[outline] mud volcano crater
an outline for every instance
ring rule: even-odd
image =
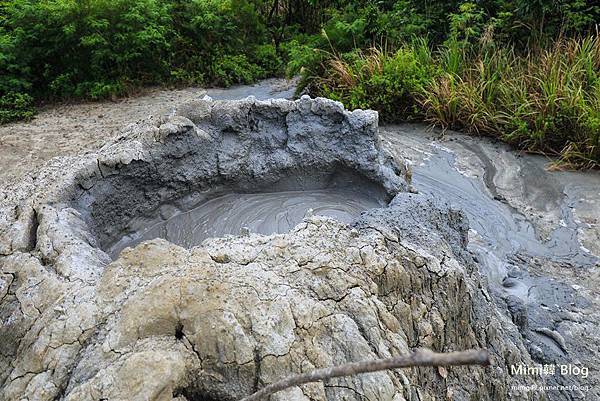
[[[68,202],[73,209],[79,211],[97,239],[100,248],[115,258],[122,249],[153,238],[161,238],[188,248],[198,245],[206,238],[247,231],[268,234],[287,232],[301,221],[306,213],[325,215],[349,224],[364,210],[385,206],[406,183],[398,175],[401,168],[387,160],[379,147],[377,135],[377,115],[373,112],[345,112],[340,104],[329,101],[314,102],[306,98],[297,102],[278,100],[263,102],[251,99],[235,102],[214,102],[204,100],[187,104],[174,111],[167,121],[156,128],[153,139],[159,144],[144,147],[145,137],[128,144],[136,149],[125,150],[138,157],[115,163],[98,163],[101,178],[88,185],[80,184],[84,192]]]
[[[426,195],[409,193],[407,165],[384,152],[379,141],[376,111],[346,111],[339,102],[304,97],[296,101],[270,100],[213,101],[205,99],[185,104],[157,118],[132,124],[121,136],[94,153],[53,159],[38,173],[0,191],[0,319],[0,370],[1,398],[80,401],[92,399],[145,399],[150,400],[239,399],[290,374],[348,362],[399,355],[421,345],[439,351],[488,347],[495,366],[484,370],[452,370],[443,376],[416,371],[378,372],[293,388],[274,399],[298,401],[436,399],[452,394],[452,399],[513,399],[510,385],[530,382],[529,377],[511,377],[505,362],[532,363],[515,325],[496,308],[466,247],[468,224],[464,214]]]

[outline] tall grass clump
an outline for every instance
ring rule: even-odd
[[[577,167],[590,168],[600,165],[600,40],[596,35],[581,39],[559,39],[548,48],[535,48],[522,55],[511,49],[483,48],[476,52],[457,49],[447,45],[440,49],[437,59],[440,73],[419,99],[427,120],[445,128],[459,129],[472,133],[494,136],[526,150],[558,155],[562,163]],[[456,58],[455,52],[463,52],[463,67],[457,70],[445,61]]]
[[[384,121],[424,120],[440,127],[461,130],[471,134],[493,136],[527,151],[556,155],[563,166],[582,168],[600,167],[600,40],[597,35],[582,38],[558,39],[550,47],[533,47],[523,53],[509,47],[494,46],[493,42],[466,46],[464,41],[451,39],[432,51],[424,41],[417,41],[400,47],[394,51],[370,50],[341,55],[334,54],[325,61],[324,72],[317,86],[319,93],[341,101],[349,108],[371,108],[379,111]]]

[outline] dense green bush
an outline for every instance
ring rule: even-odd
[[[158,0],[143,0],[132,2],[125,0],[60,0],[48,1],[14,0],[9,3],[2,26],[2,34],[11,45],[10,49],[3,49],[11,54],[10,64],[1,63],[0,70],[19,74],[19,78],[25,82],[34,96],[56,98],[85,97],[97,98],[122,94],[128,85],[139,81],[158,82],[167,69],[165,59],[169,46],[168,38],[169,8]]]
[[[424,41],[414,46],[405,46],[392,53],[373,50],[367,53],[359,52],[345,59],[334,59],[329,62],[329,72],[321,81],[322,95],[341,101],[351,108],[374,109],[380,111],[382,120],[389,121],[404,121],[418,118],[420,111],[418,107],[418,99],[433,78],[434,69],[431,60],[431,54]]]
[[[212,67],[212,74],[214,77],[214,83],[223,86],[229,86],[235,84],[245,84],[253,82],[257,79],[264,76],[264,71],[256,65],[249,62],[245,55],[238,55],[234,56],[224,56],[215,62]]]
[[[82,98],[97,99],[122,95],[142,85],[155,84],[211,84],[226,85],[251,82],[262,77],[284,73],[284,62],[274,46],[264,21],[257,8],[265,3],[261,1],[230,0],[10,0],[0,2],[0,96],[26,95],[43,100]],[[13,116],[15,106],[7,110]]]
[[[284,63],[283,59],[273,44],[264,44],[256,47],[251,55],[253,62],[257,65],[264,71],[263,76],[275,76],[282,75],[284,71]]]
[[[230,68],[232,57],[244,56],[243,66],[256,70],[257,65],[249,61],[253,56],[253,52],[268,42],[268,34],[254,3],[242,0],[198,0],[184,1],[178,0],[170,3],[172,19],[171,51],[169,56],[172,71],[180,71],[180,73],[171,74],[178,77],[186,77],[181,71],[186,71],[190,77],[194,77],[191,83],[221,83],[225,81],[233,83],[244,82],[239,80],[239,76],[254,75],[253,71],[242,71],[238,68]],[[230,69],[235,76],[223,80],[223,73]],[[223,64],[223,68],[218,67]]]
[[[28,94],[16,92],[9,92],[0,97],[0,124],[6,123],[19,120],[27,120],[33,117],[34,113],[33,104],[33,98]]]

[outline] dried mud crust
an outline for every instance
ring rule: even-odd
[[[188,103],[152,121],[139,122],[97,152],[51,160],[40,172],[2,190],[0,201],[0,400],[69,400],[132,399],[164,400],[237,399],[289,374],[345,362],[397,355],[419,346],[442,351],[488,347],[494,364],[488,368],[418,369],[361,375],[293,388],[273,398],[283,400],[338,400],[481,399],[515,399],[514,385],[533,383],[531,378],[510,375],[509,365],[532,362],[516,326],[496,307],[466,247],[468,223],[464,214],[424,195],[409,194],[408,170],[401,160],[394,160],[380,148],[375,111],[345,111],[338,102],[304,97],[294,102],[284,100],[221,102],[200,100]],[[206,240],[202,245],[188,250],[162,240],[153,240],[125,250],[113,262],[103,249],[103,244],[156,214],[172,199],[195,203],[210,190],[270,188],[284,178],[305,170],[331,174],[345,168],[378,184],[392,200],[387,208],[370,210],[350,226],[323,217],[308,217],[288,234],[265,236],[254,234]],[[523,397],[542,398],[541,392]]]

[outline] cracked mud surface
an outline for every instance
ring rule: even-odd
[[[38,315],[31,309],[35,322],[23,341],[33,346],[20,346],[22,354],[3,388],[7,400],[24,395],[48,399],[61,392],[66,400],[113,399],[170,399],[179,394],[189,399],[238,399],[257,388],[290,373],[357,360],[401,354],[416,346],[457,349],[495,344],[495,369],[456,368],[441,376],[437,372],[412,370],[371,374],[302,386],[277,395],[276,400],[351,399],[397,400],[448,393],[461,400],[477,394],[482,399],[508,399],[506,359],[523,362],[524,349],[505,340],[506,328],[484,305],[456,308],[455,303],[483,296],[471,284],[472,270],[466,271],[453,259],[439,260],[405,244],[393,234],[365,228],[355,232],[334,221],[313,217],[286,235],[265,237],[252,234],[246,238],[213,239],[189,251],[158,239],[124,251],[118,260],[108,266],[96,286],[62,284],[63,299]],[[45,286],[60,285],[41,267],[31,263],[33,276],[44,284],[35,292],[43,292]],[[65,364],[64,369],[52,369],[57,364]]]
[[[147,399],[166,400],[237,399],[288,374],[344,362],[395,355],[423,346],[442,351],[483,347],[490,349],[494,365],[488,368],[414,369],[355,376],[293,388],[272,398],[282,400],[539,399],[594,399],[598,394],[598,297],[594,264],[594,185],[580,185],[580,193],[570,191],[581,181],[568,176],[567,203],[576,205],[561,237],[573,231],[589,251],[559,260],[518,248],[502,230],[531,221],[538,238],[552,237],[552,216],[560,216],[564,199],[559,190],[550,202],[540,191],[521,223],[493,204],[504,197],[513,209],[522,210],[517,200],[534,196],[535,190],[516,197],[510,170],[493,154],[495,173],[468,148],[467,140],[444,143],[393,127],[382,128],[383,150],[377,137],[377,123],[368,112],[349,116],[334,103],[304,100],[304,112],[284,101],[220,103],[193,102],[128,128],[97,153],[53,160],[37,173],[1,190],[0,210],[0,400],[30,400]],[[125,250],[114,260],[105,252],[108,243],[126,233],[133,233],[175,210],[186,210],[218,192],[267,188],[298,171],[317,170],[326,176],[340,170],[340,164],[382,186],[392,200],[387,207],[369,210],[349,225],[319,216],[307,217],[288,234],[262,236],[254,233],[208,240],[190,250],[157,239]],[[525,384],[556,384],[555,378],[510,376],[510,364],[567,360],[590,369],[591,392],[518,392],[510,387]],[[465,200],[474,197],[502,221],[494,231]],[[421,193],[410,194],[405,159],[413,161],[412,184]],[[456,198],[441,174],[444,170],[456,189],[473,188]],[[579,383],[576,377],[568,377],[558,384]]]

